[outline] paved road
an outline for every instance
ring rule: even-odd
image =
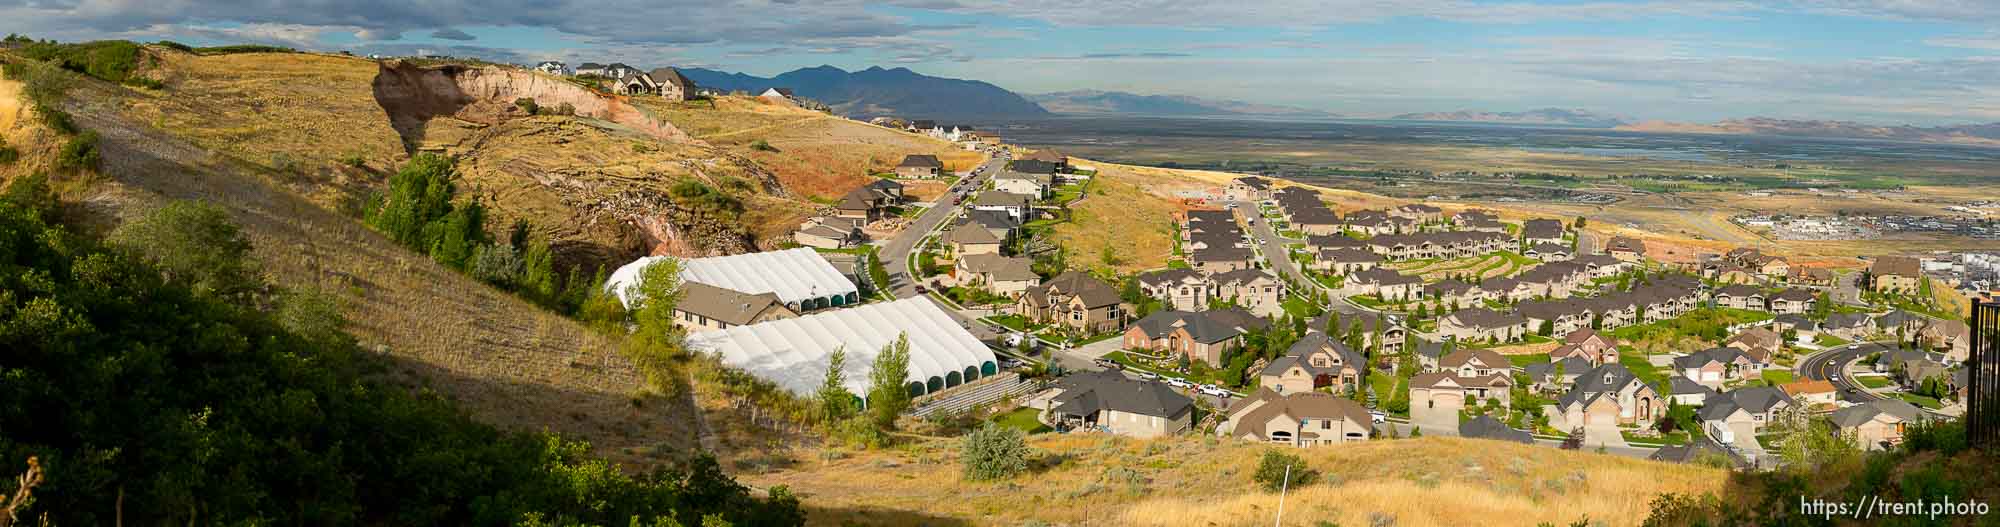
[[[936,200],[936,205],[928,209],[900,233],[883,244],[878,254],[882,260],[889,277],[889,289],[896,298],[905,298],[916,296],[915,281],[908,265],[908,259],[916,244],[965,205],[951,205],[953,198],[969,195],[1002,167],[1008,158],[1002,153],[992,158],[973,174],[963,178],[953,186],[961,190],[946,193]]]
[[[1844,372],[1849,363],[1873,353],[1889,350],[1888,346],[1876,343],[1854,343],[1817,352],[1801,360],[1795,370],[1798,375],[1811,380],[1829,380],[1839,392],[1842,400],[1857,403],[1862,403],[1882,398],[1873,394]]]
[[[1836,284],[1831,295],[1833,301],[1845,304],[1866,306],[1867,304],[1861,297],[1860,280],[1863,273],[1857,272],[1852,272],[1836,278]]]
[[[1376,311],[1352,303],[1336,290],[1327,288],[1304,274],[1295,261],[1291,259],[1283,238],[1272,229],[1268,220],[1263,218],[1256,203],[1225,201],[1224,205],[1233,211],[1242,222],[1251,224],[1248,230],[1253,242],[1262,253],[1270,266],[1294,282],[1326,291],[1331,299],[1330,308],[1345,315],[1372,313]]]

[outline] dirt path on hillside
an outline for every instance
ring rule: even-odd
[[[832,116],[820,115],[785,122],[712,134],[695,137],[698,139],[705,140],[732,136],[761,131],[793,126],[808,122],[828,119]]]

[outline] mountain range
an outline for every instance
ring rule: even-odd
[[[1587,110],[1577,109],[1543,108],[1521,112],[1496,112],[1464,110],[1449,112],[1408,113],[1389,117],[1396,120],[1503,123],[1516,124],[1551,124],[1609,128],[1625,124],[1626,120],[1618,117],[1598,114]]]
[[[1273,116],[1323,118],[1337,118],[1337,114],[1305,108],[1255,103],[1235,100],[1225,100],[1176,95],[1142,95],[1125,92],[1094,90],[1075,90],[1031,95],[1027,98],[1056,113],[1069,114],[1107,114],[1165,116]]]
[[[1724,120],[1713,123],[1690,123],[1650,121],[1618,126],[1619,130],[1659,132],[1764,135],[1867,139],[1994,146],[2000,146],[2000,123],[1923,127],[1906,125],[1884,126],[1845,121],[1780,119],[1763,117]]]
[[[851,72],[825,65],[789,71],[770,78],[698,68],[682,69],[682,73],[699,86],[732,91],[759,92],[769,88],[789,88],[798,96],[822,102],[840,114],[856,117],[892,116],[913,118],[966,117],[1037,117],[1049,115],[1048,111],[1019,95],[986,82],[928,76],[903,68],[888,69],[877,67]]]

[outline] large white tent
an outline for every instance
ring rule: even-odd
[[[859,303],[858,287],[816,251],[810,248],[793,249],[703,258],[681,258],[680,279],[686,282],[696,282],[750,294],[773,293],[793,310],[802,311]],[[638,283],[645,268],[667,256],[652,256],[638,259],[619,268],[608,278],[606,287],[629,306],[631,299],[627,298],[630,288]]]
[[[809,397],[823,381],[830,355],[837,347],[846,349],[844,373],[845,386],[858,397],[867,393],[871,366],[882,349],[907,333],[910,353],[908,387],[913,394],[931,393],[997,373],[996,359],[992,351],[931,300],[922,296],[731,328],[691,335],[686,342],[692,351],[719,355],[723,363],[774,383],[794,393]]]

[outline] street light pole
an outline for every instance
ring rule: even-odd
[[[1284,476],[1281,482],[1281,491],[1280,500],[1277,510],[1277,516],[1274,522],[1274,527],[1281,527],[1282,523],[1282,518],[1285,496],[1288,490],[1289,476],[1291,465],[1287,464]]]

